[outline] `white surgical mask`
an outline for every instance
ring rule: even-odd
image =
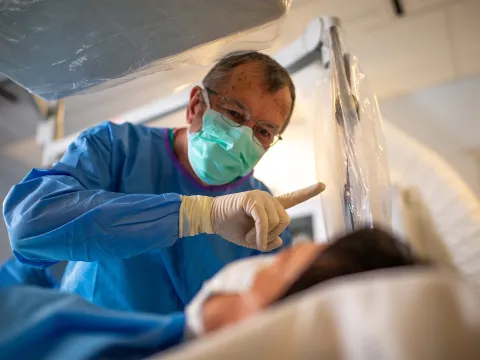
[[[203,306],[207,299],[216,294],[237,294],[245,292],[250,289],[257,274],[260,270],[272,264],[275,259],[275,255],[264,255],[244,259],[233,262],[225,267],[212,278],[204,283],[201,289],[192,300],[185,310],[186,316],[186,330],[189,337],[198,335],[204,333],[203,314]]]

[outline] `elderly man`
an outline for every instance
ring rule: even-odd
[[[61,161],[48,170],[33,169],[21,183],[13,187],[4,204],[4,215],[14,254],[24,264],[44,268],[61,261],[70,261],[62,282],[63,291],[76,293],[96,304],[112,309],[166,314],[183,310],[204,282],[229,262],[288,245],[291,241],[287,228],[289,219],[285,209],[320,193],[325,188],[322,183],[279,198],[272,197],[264,184],[252,177],[253,168],[265,153],[279,140],[291,117],[295,100],[295,89],[289,74],[274,60],[260,52],[228,57],[218,62],[204,78],[202,87],[193,87],[186,111],[187,128],[163,129],[106,123],[86,131],[70,146]]]

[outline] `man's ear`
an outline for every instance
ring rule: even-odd
[[[189,102],[186,109],[186,118],[187,124],[191,125],[196,116],[198,111],[200,111],[201,107],[202,91],[201,87],[197,86],[196,86],[191,90],[190,95]]]

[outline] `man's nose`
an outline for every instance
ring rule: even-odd
[[[252,129],[252,132],[256,124],[256,121],[255,121],[251,119],[249,119],[245,124],[244,122],[244,126],[246,126]]]

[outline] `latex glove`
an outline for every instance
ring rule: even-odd
[[[322,182],[314,185],[279,197],[274,197],[265,191],[255,190],[212,198],[204,196],[183,196],[180,210],[179,231],[179,237],[193,236],[202,233],[217,234],[229,241],[238,245],[263,251],[270,251],[282,245],[282,241],[279,236],[290,223],[290,218],[285,210],[301,203],[321,193],[326,188]]]

